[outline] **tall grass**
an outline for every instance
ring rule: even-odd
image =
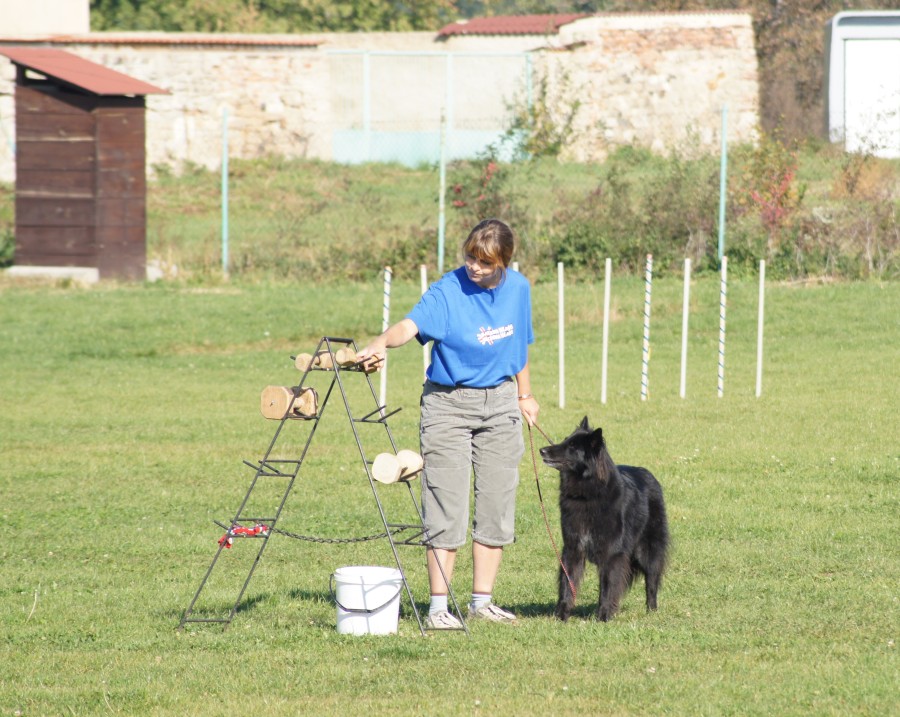
[[[380,287],[373,281],[352,286],[256,283],[79,288],[0,285],[0,646],[0,714],[81,714],[230,715],[250,711],[274,714],[370,713],[374,714],[887,715],[896,709],[898,542],[898,369],[895,354],[900,291],[895,283],[769,285],[763,396],[755,399],[756,283],[734,281],[730,287],[725,397],[716,398],[717,281],[700,276],[693,288],[687,399],[678,398],[681,284],[663,279],[654,285],[650,401],[640,401],[641,284],[633,278],[615,281],[608,404],[598,402],[602,287],[591,281],[567,287],[567,406],[557,408],[555,286],[535,286],[536,341],[531,359],[543,428],[561,438],[585,415],[605,429],[614,459],[650,467],[664,484],[675,543],[657,614],[644,614],[639,585],[611,624],[593,622],[597,577],[587,577],[574,618],[564,625],[552,619],[556,568],[527,457],[522,461],[516,544],[506,551],[495,598],[522,616],[518,628],[473,623],[470,638],[458,633],[421,637],[405,600],[397,637],[338,636],[327,576],[343,564],[392,564],[386,542],[320,545],[274,536],[232,627],[175,628],[222,535],[212,520],[229,520],[253,476],[241,460],[260,458],[275,428],[257,412],[262,387],[297,382],[289,354],[311,349],[324,334],[366,338],[380,328]],[[297,533],[337,538],[378,531],[379,521],[342,405],[333,395],[279,527]],[[412,344],[390,355],[388,402],[404,409],[389,420],[401,447],[415,447],[422,352]],[[428,600],[421,550],[401,548],[401,559],[420,607]],[[253,547],[241,542],[224,556],[222,578],[243,577]],[[416,282],[396,282],[392,304],[399,316],[417,299]],[[552,528],[557,534],[554,475],[542,468],[540,478]],[[469,598],[471,561],[462,553],[454,586],[461,600]],[[381,494],[397,515],[405,509],[403,494],[388,486]],[[232,584],[214,594],[212,608],[227,604]]]
[[[645,253],[654,253],[656,273],[678,273],[683,257],[690,256],[698,273],[717,269],[719,157],[660,157],[626,146],[599,165],[563,164],[551,159],[506,164],[491,156],[449,166],[446,216],[447,263],[455,261],[454,251],[470,228],[486,215],[501,216],[512,224],[523,242],[518,255],[531,279],[550,278],[547,268],[562,260],[570,272],[590,277],[611,256],[618,269],[639,274]],[[229,211],[231,274],[248,280],[343,281],[368,279],[389,263],[399,279],[417,277],[420,263],[437,268],[439,174],[436,167],[406,168],[388,165],[345,166],[274,159],[232,162]],[[733,272],[753,273],[760,259],[767,259],[772,278],[801,278],[810,276],[892,278],[898,275],[900,251],[900,164],[867,156],[846,155],[827,145],[788,149],[776,137],[753,147],[733,148],[729,169],[725,244]],[[195,167],[179,177],[163,174],[149,188],[148,249],[150,257],[193,281],[210,281],[221,275],[220,180],[216,174]]]

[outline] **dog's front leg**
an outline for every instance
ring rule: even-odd
[[[584,552],[577,549],[564,546],[562,558],[562,565],[559,571],[558,600],[555,611],[556,617],[565,622],[570,615],[575,604],[575,595],[572,590],[572,584],[576,591],[583,576],[585,561]],[[565,572],[562,567],[565,566]]]
[[[598,620],[605,622],[610,620],[619,610],[620,601],[628,586],[630,575],[630,560],[625,554],[613,555],[599,570],[600,574],[600,596],[596,616]]]

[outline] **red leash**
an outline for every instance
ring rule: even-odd
[[[577,593],[574,583],[569,574],[563,562],[555,541],[549,522],[542,495],[539,479],[539,472],[535,454],[531,424],[528,424],[530,448],[539,501],[548,535],[560,566],[568,582],[573,598],[573,603],[575,602]],[[534,422],[534,427],[538,430],[545,439],[550,445],[554,443],[538,424]]]

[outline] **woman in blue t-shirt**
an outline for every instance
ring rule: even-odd
[[[530,284],[520,273],[508,269],[516,245],[513,232],[504,222],[489,218],[477,224],[463,244],[464,265],[448,273],[430,287],[409,314],[359,351],[358,358],[383,357],[387,348],[402,346],[415,337],[422,344],[432,341],[431,360],[421,400],[420,442],[424,463],[422,478],[422,510],[429,543],[427,554],[431,601],[426,624],[433,629],[459,629],[463,625],[448,609],[448,591],[458,548],[465,544],[468,530],[470,473],[474,467],[473,584],[468,617],[513,623],[516,615],[493,604],[492,594],[504,547],[513,542],[516,489],[519,481],[518,464],[524,453],[521,417],[533,425],[540,409],[531,389],[528,349],[534,339],[531,314]]]

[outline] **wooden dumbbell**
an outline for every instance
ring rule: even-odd
[[[377,455],[372,466],[372,475],[375,480],[387,484],[411,480],[420,472],[423,466],[423,459],[417,452],[410,450],[400,450],[397,454],[383,453]]]
[[[295,367],[302,372],[306,372],[310,367],[318,365],[318,357],[308,353],[302,353],[295,357]]]
[[[397,458],[400,463],[401,469],[401,473],[400,480],[404,481],[413,479],[422,470],[424,463],[423,458],[418,452],[406,449],[401,449],[397,454]]]
[[[261,393],[261,414],[268,419],[282,420],[286,415],[310,417],[317,414],[317,392],[311,388],[300,389],[281,386],[267,386]]]
[[[316,365],[324,369],[332,369],[334,365],[333,355],[327,350],[318,351],[315,357]]]
[[[383,358],[375,356],[369,356],[360,363],[360,368],[364,373],[369,374],[380,370],[383,365]]]
[[[349,347],[345,347],[337,350],[334,354],[334,362],[342,367],[348,367],[358,363],[357,356],[357,352],[353,349]]]

